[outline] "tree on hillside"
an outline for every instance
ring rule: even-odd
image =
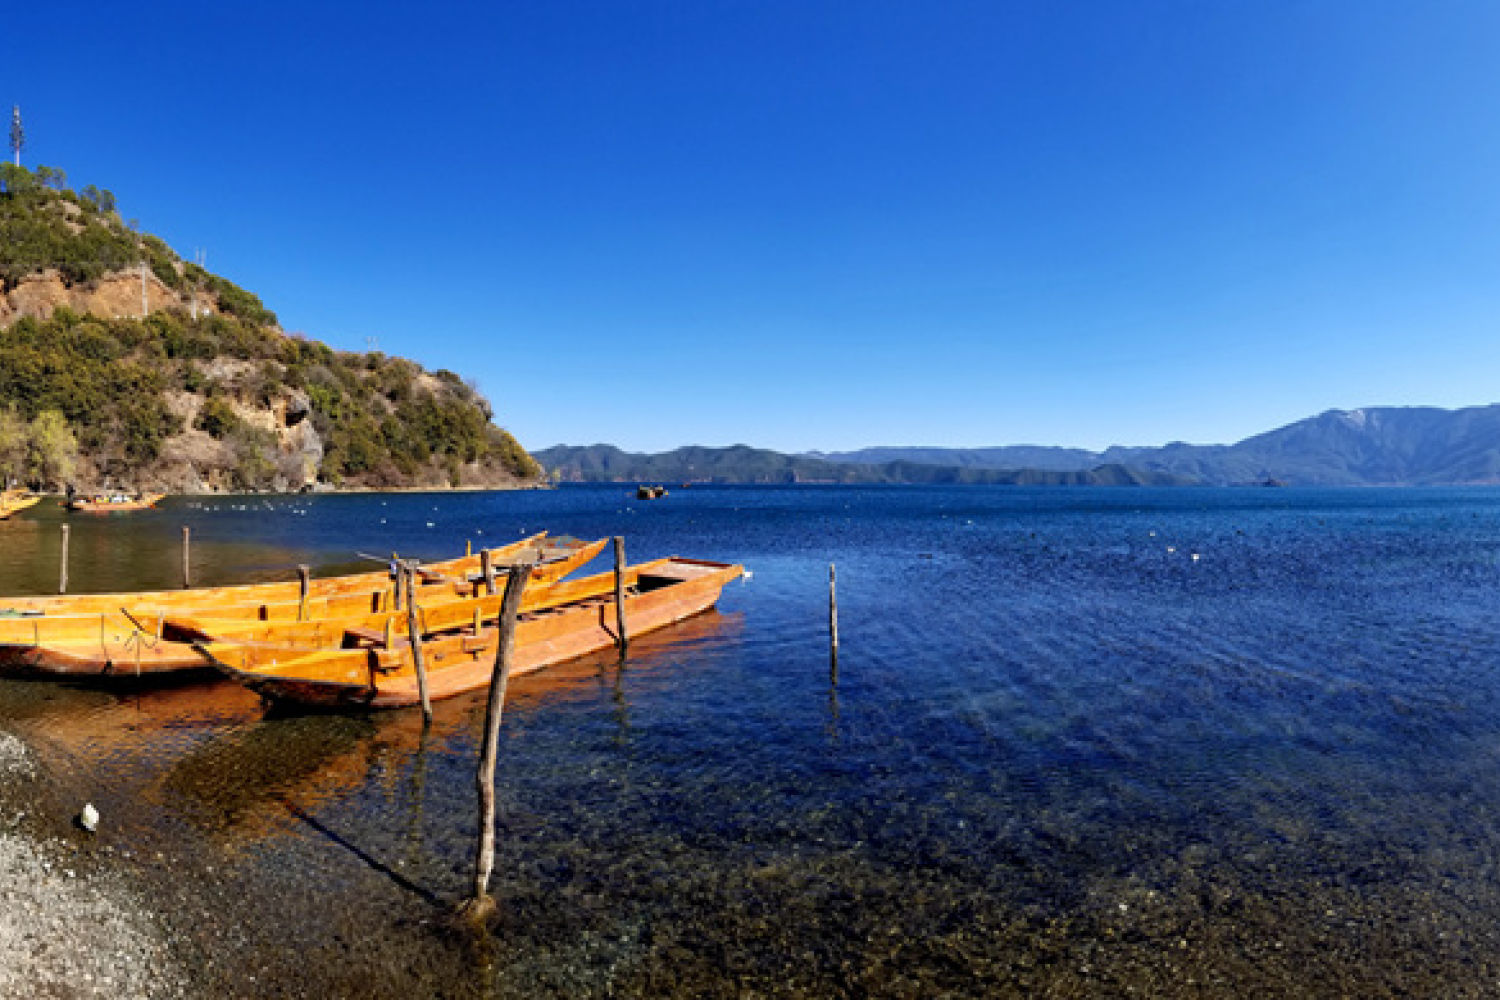
[[[30,424],[30,438],[29,473],[43,486],[62,486],[73,477],[77,466],[78,454],[77,441],[64,416],[56,410],[44,410]]]
[[[13,105],[12,120],[10,130],[10,144],[14,157],[15,166],[20,166],[20,153],[25,144],[25,134],[18,105]]]
[[[29,445],[29,432],[24,420],[13,406],[0,410],[0,484],[6,487],[25,476]]]

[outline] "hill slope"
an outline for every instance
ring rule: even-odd
[[[41,166],[33,173],[9,164],[0,167],[0,475],[42,487],[114,483],[174,490],[298,488],[312,483],[380,487],[524,484],[534,482],[541,470],[512,437],[491,422],[490,405],[457,375],[374,353],[342,352],[280,330],[276,318],[253,294],[180,258],[158,238],[137,233],[120,220],[108,191],[70,191],[62,174]]]

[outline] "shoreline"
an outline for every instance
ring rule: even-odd
[[[175,998],[189,996],[183,971],[172,958],[170,943],[157,915],[121,868],[114,847],[101,844],[75,826],[32,746],[12,731],[0,727],[0,994],[11,996],[46,996]]]

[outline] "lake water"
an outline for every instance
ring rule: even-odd
[[[469,884],[475,827],[474,761],[484,706],[476,695],[441,703],[427,732],[415,712],[265,720],[255,699],[223,683],[114,694],[45,683],[0,682],[0,720],[39,744],[59,779],[54,813],[91,798],[106,818],[99,839],[78,842],[95,864],[127,868],[153,889],[181,958],[224,993],[497,996],[1482,996],[1500,993],[1500,499],[1495,490],[1132,489],[692,487],[649,502],[616,485],[526,493],[177,499],[150,513],[71,520],[71,590],[180,585],[182,524],[191,526],[195,581],[204,584],[368,567],[356,553],[441,557],[542,530],[588,538],[623,533],[631,561],[672,554],[744,562],[752,576],[727,588],[717,611],[633,645],[628,661],[599,656],[513,682],[499,758],[499,934],[479,947],[446,934],[440,915]],[[59,512],[49,506],[0,524],[0,586],[9,591],[56,590]],[[838,564],[841,650],[835,684],[828,657],[828,564]]]

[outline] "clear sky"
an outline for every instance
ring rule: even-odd
[[[740,442],[790,451],[884,444],[1145,444],[1231,441],[1327,409],[1389,404],[1474,405],[1500,399],[1500,3],[1107,0],[961,3],[870,0],[413,3],[197,3],[9,3],[0,22],[0,104],[21,104],[29,139],[24,162],[65,168],[72,184],[112,188],[124,215],[261,296],[287,326],[344,349],[377,348],[473,377],[526,447],[611,442],[633,451]]]

